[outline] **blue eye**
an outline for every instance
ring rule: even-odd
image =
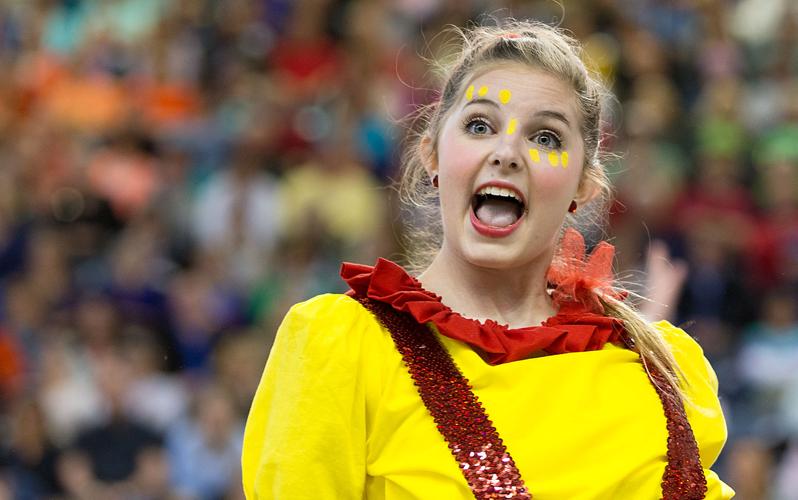
[[[554,132],[548,131],[541,131],[532,136],[532,140],[544,148],[549,149],[562,149],[562,142],[560,138]]]
[[[491,133],[492,129],[488,123],[482,118],[475,118],[467,121],[465,125],[465,129],[470,133],[476,135],[485,135]]]

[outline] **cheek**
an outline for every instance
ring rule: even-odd
[[[562,198],[570,198],[574,195],[578,185],[581,174],[581,168],[571,165],[565,169],[561,167],[553,167],[547,163],[543,163],[533,168],[533,174],[535,189],[539,199],[556,200]]]
[[[474,142],[455,138],[448,138],[444,136],[439,146],[438,154],[440,186],[440,192],[442,203],[445,198],[463,200],[463,191],[469,191],[466,195],[470,196],[473,179],[485,153],[475,146]]]
[[[467,182],[468,177],[464,169],[458,168],[458,164],[450,164],[445,172],[441,171],[439,183],[439,200],[443,218],[456,217],[471,204],[470,193],[471,186]]]
[[[457,137],[455,134],[447,135],[442,136],[438,148],[439,174],[449,177],[461,176],[466,172],[473,169],[475,159],[478,155],[478,149],[473,142],[461,137]]]

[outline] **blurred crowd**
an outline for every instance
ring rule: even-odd
[[[377,255],[403,260],[401,215],[393,189],[407,128],[402,118],[436,97],[436,80],[425,59],[446,50],[445,38],[436,36],[446,25],[498,21],[509,15],[561,24],[582,41],[592,65],[610,82],[616,99],[607,125],[606,150],[621,154],[607,162],[617,189],[608,231],[617,247],[621,274],[636,275],[651,240],[664,240],[673,257],[689,265],[687,280],[669,315],[699,340],[717,372],[731,436],[717,469],[743,499],[798,499],[798,73],[798,5],[792,0],[606,0],[554,1],[361,0],[0,0],[0,469],[0,498],[241,499],[239,458],[245,417],[279,321],[290,305],[318,293],[344,291],[337,274],[341,260],[372,263]]]

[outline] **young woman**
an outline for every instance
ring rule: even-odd
[[[517,22],[501,28],[478,28],[463,34],[462,54],[450,69],[439,102],[428,110],[425,129],[405,159],[402,190],[409,202],[437,210],[434,255],[417,278],[390,261],[380,259],[374,267],[344,263],[342,276],[352,289],[345,295],[325,294],[293,307],[281,326],[248,419],[243,454],[243,481],[248,498],[384,499],[534,498],[539,499],[730,499],[734,492],[709,469],[725,442],[726,428],[717,397],[717,380],[698,345],[684,332],[666,322],[648,324],[624,301],[625,293],[612,285],[612,247],[601,242],[586,259],[581,235],[571,227],[609,189],[598,155],[604,89],[581,62],[576,43],[556,29],[535,23]]]

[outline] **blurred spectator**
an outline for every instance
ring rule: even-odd
[[[277,182],[261,170],[259,162],[263,157],[260,153],[256,137],[250,137],[249,142],[238,144],[234,151],[234,158],[231,166],[213,176],[196,198],[192,220],[192,228],[200,253],[221,254],[229,282],[245,290],[256,280],[269,270],[267,265],[279,236],[279,222],[283,217],[284,205],[280,204]]]
[[[120,321],[117,310],[107,298],[100,296],[86,297],[75,305],[75,325],[77,329],[77,334],[80,338],[80,344],[87,355],[96,358],[104,356],[114,349],[118,341],[118,337]]]
[[[143,215],[129,224],[117,237],[107,253],[108,259],[106,266],[108,275],[103,282],[106,299],[115,310],[120,324],[136,324],[153,330],[167,338],[170,327],[167,291],[169,273],[174,272],[174,266],[166,254],[165,236],[159,220],[150,214]]]
[[[158,432],[163,433],[186,414],[188,406],[188,394],[184,382],[174,374],[166,372],[166,351],[153,332],[139,327],[129,327],[121,340],[122,355],[130,365],[132,382],[126,392],[123,404],[125,411],[132,419],[145,424]]]
[[[693,221],[690,229],[683,234],[687,260],[691,267],[679,305],[680,320],[706,319],[713,321],[721,321],[729,325],[730,333],[740,333],[736,328],[750,320],[753,313],[752,294],[746,287],[745,277],[736,272],[739,266],[739,254],[729,247],[737,243],[728,243],[731,235],[708,218],[701,221]]]
[[[798,287],[798,102],[794,102],[798,95],[798,79],[792,81],[790,103],[786,105],[786,122],[766,133],[755,153],[756,179],[755,192],[762,210],[757,226],[757,231],[751,243],[750,252],[752,268],[751,273],[760,289],[782,286]]]
[[[218,387],[210,386],[197,393],[193,402],[193,410],[190,418],[172,428],[167,435],[167,445],[172,466],[172,482],[177,491],[185,498],[208,500],[231,497],[234,492],[240,489],[240,460],[244,421],[236,412],[234,401],[227,392]]]
[[[102,421],[95,425],[83,427],[61,459],[61,480],[69,494],[81,497],[113,496],[129,489],[135,489],[135,479],[143,474],[148,478],[153,474],[145,469],[153,466],[149,461],[167,465],[164,461],[157,459],[157,454],[161,453],[162,437],[154,430],[133,420],[125,411],[124,399],[132,380],[131,366],[115,352],[104,355],[93,363],[103,396],[104,412]]]
[[[10,417],[10,450],[5,450],[9,454],[8,479],[16,499],[27,500],[52,497],[61,493],[61,486],[58,480],[56,464],[59,458],[59,450],[51,441],[48,436],[41,408],[33,401],[21,398],[11,410]]]
[[[286,175],[281,196],[281,206],[285,207],[282,218],[284,233],[288,239],[298,240],[306,237],[315,231],[328,236],[333,248],[351,255],[361,255],[360,259],[373,260],[376,250],[375,245],[379,240],[380,225],[385,213],[385,205],[375,180],[362,165],[354,161],[351,142],[342,139],[321,156],[309,162],[291,169]]]
[[[759,321],[751,325],[744,333],[738,359],[741,380],[749,389],[751,397],[745,409],[750,413],[749,432],[776,442],[789,438],[791,432],[798,428],[789,429],[783,412],[785,395],[791,384],[795,384],[795,374],[798,370],[798,297],[785,290],[771,292],[764,300]]]
[[[99,382],[91,371],[88,359],[85,353],[71,345],[71,332],[53,328],[48,332],[47,339],[41,346],[41,353],[36,364],[38,371],[36,383],[37,394],[46,418],[48,433],[58,446],[64,446],[73,440],[80,429],[98,422],[100,418],[102,401],[98,386]]]
[[[219,386],[232,398],[237,415],[245,418],[249,411],[249,407],[260,379],[267,356],[274,338],[274,330],[261,327],[230,332],[216,344],[213,354],[213,363],[215,379]]]
[[[178,273],[173,279],[168,292],[171,326],[181,369],[193,375],[203,374],[209,367],[210,356],[215,343],[226,328],[236,326],[243,318],[243,306],[236,292],[224,286],[224,282],[214,280],[215,275],[205,268],[196,268]]]
[[[743,499],[763,499],[770,498],[771,486],[773,479],[773,457],[770,450],[763,443],[756,439],[741,439],[732,444],[728,453],[729,459],[729,477],[733,478],[736,495]]]
[[[149,205],[160,183],[158,163],[151,141],[145,136],[139,136],[132,130],[111,139],[107,145],[97,150],[87,162],[86,173],[89,185],[98,196],[108,201],[117,216],[124,219],[134,216]]]

